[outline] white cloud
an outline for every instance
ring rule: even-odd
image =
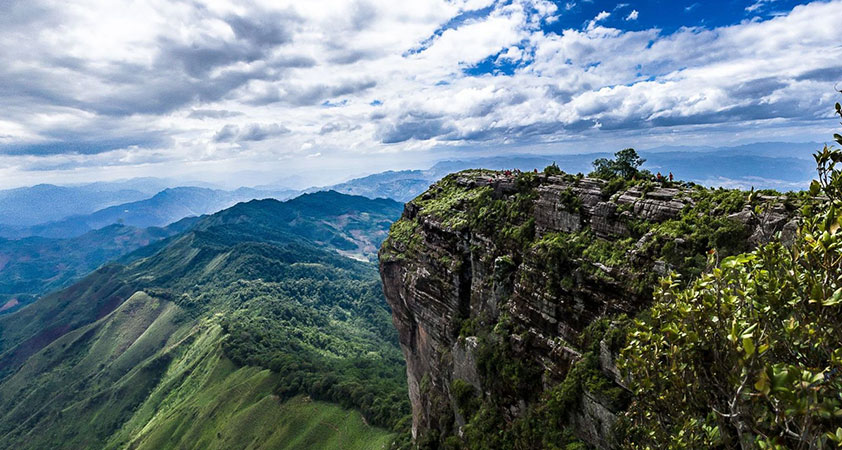
[[[611,16],[611,13],[606,11],[601,11],[601,12],[597,14],[593,20],[596,22],[604,21],[606,19]]]
[[[286,168],[312,160],[373,168],[366,158],[406,161],[432,148],[551,144],[587,140],[589,147],[620,140],[641,144],[679,139],[716,143],[758,135],[822,137],[835,83],[842,80],[842,48],[833,32],[842,13],[842,1],[815,2],[778,17],[714,29],[692,28],[665,34],[658,30],[626,31],[605,25],[611,13],[602,11],[582,29],[547,32],[543,25],[576,6],[541,0],[515,0],[506,4],[487,0],[395,2],[384,0],[243,3],[223,0],[208,3],[164,1],[132,2],[81,0],[70,5],[54,0],[12,1],[0,18],[0,45],[6,63],[0,67],[0,165],[4,181],[95,174],[98,167],[110,167],[109,172],[136,175],[173,167],[199,172]],[[476,65],[501,65],[501,71],[472,76],[464,71]],[[639,13],[634,9],[624,19],[637,20]]]
[[[744,9],[748,12],[753,12],[758,10],[778,0],[757,0],[752,4]]]

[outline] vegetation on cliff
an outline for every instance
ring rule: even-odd
[[[818,155],[820,179],[809,192],[737,191],[662,180],[638,169],[640,158],[629,148],[597,164],[596,179],[562,173],[554,164],[541,173],[467,171],[447,176],[410,204],[381,250],[381,267],[394,263],[404,268],[404,287],[425,289],[432,297],[454,295],[460,311],[450,337],[441,338],[436,365],[444,381],[425,378],[423,394],[428,398],[416,442],[421,447],[472,448],[578,448],[585,446],[643,448],[815,448],[842,441],[842,349],[842,330],[837,323],[842,303],[842,255],[837,237],[840,219],[842,178],[834,165],[842,161],[840,150],[827,149]],[[452,349],[464,346],[468,338],[475,341],[477,380],[447,379]],[[450,286],[457,289],[470,281],[471,293],[447,293]],[[536,208],[556,209],[548,219]],[[621,352],[622,374],[612,362]],[[421,318],[418,326],[432,326],[431,320]]]
[[[709,270],[685,289],[675,274],[661,280],[654,305],[633,324],[621,361],[635,398],[625,416],[625,445],[630,448],[823,448],[842,445],[842,307],[842,235],[839,231],[842,220],[842,173],[835,166],[842,161],[842,150],[825,147],[816,157],[820,178],[811,185],[812,195],[824,194],[825,200],[804,207],[802,225],[792,246],[775,241],[750,252],[718,261],[716,252],[709,253]],[[842,136],[836,134],[834,139],[842,146]],[[842,118],[842,109],[837,102],[836,111]]]

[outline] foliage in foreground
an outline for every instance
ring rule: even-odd
[[[842,151],[827,147],[816,156],[820,177],[811,187],[812,194],[825,193],[827,201],[815,207],[805,207],[802,226],[794,244],[789,247],[775,241],[750,253],[728,258],[683,290],[676,276],[662,280],[653,308],[636,321],[620,361],[634,390],[634,399],[625,416],[626,448],[823,448],[842,444],[842,253],[841,211],[842,176],[834,165],[842,160]],[[842,145],[842,135],[833,136]],[[716,254],[712,252],[710,262],[715,263]],[[839,103],[836,112],[842,116]]]

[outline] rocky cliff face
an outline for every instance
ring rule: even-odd
[[[765,198],[772,206],[757,215],[744,193],[648,183],[613,183],[568,175],[522,174],[515,177],[488,171],[470,171],[451,175],[408,204],[380,252],[381,276],[406,359],[413,418],[412,433],[415,440],[437,446],[452,436],[463,436],[471,421],[494,414],[502,424],[512,424],[548,400],[544,393],[563,382],[590,347],[601,376],[619,392],[622,381],[613,361],[618,347],[603,336],[596,346],[587,343],[582,332],[598,319],[633,315],[649,304],[657,277],[673,269],[691,276],[704,268],[706,249],[717,248],[721,254],[740,252],[780,231],[785,238],[794,228],[792,207],[785,198]],[[611,428],[622,402],[586,386],[558,420],[579,438],[601,449],[612,447]]]

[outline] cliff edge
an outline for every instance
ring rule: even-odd
[[[560,173],[516,173],[474,170],[451,174],[406,205],[401,219],[394,224],[379,253],[383,286],[406,359],[409,391],[413,414],[412,435],[419,446],[477,445],[494,446],[493,439],[517,439],[527,447],[541,447],[541,440],[584,442],[597,448],[611,448],[615,417],[629,399],[613,361],[619,348],[611,334],[618,320],[635,315],[651,302],[653,289],[659,277],[674,270],[690,280],[704,269],[711,249],[722,255],[741,253],[777,235],[786,241],[795,233],[795,196],[761,195],[675,183],[594,179]],[[761,210],[754,208],[759,201],[768,206]]]

